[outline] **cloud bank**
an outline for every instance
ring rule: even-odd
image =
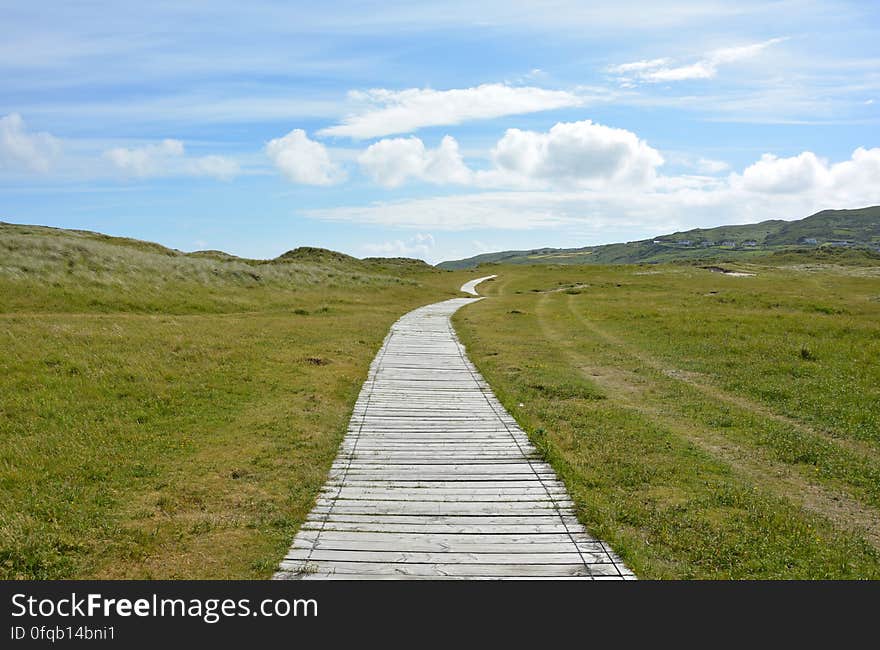
[[[808,151],[785,159],[768,154],[739,173],[732,173],[725,177],[695,176],[658,176],[653,183],[638,185],[608,183],[587,189],[547,191],[487,191],[409,200],[375,202],[364,206],[353,206],[307,211],[305,215],[315,219],[450,231],[481,229],[525,230],[560,226],[579,233],[579,241],[588,240],[591,233],[606,239],[609,232],[625,232],[633,239],[684,228],[732,223],[745,223],[772,218],[799,218],[821,209],[866,206],[880,203],[880,148],[857,148],[848,160],[831,163]]]
[[[205,176],[227,181],[239,174],[240,170],[239,166],[235,161],[225,157],[214,155],[192,158],[186,156],[183,142],[173,139],[165,139],[158,143],[129,148],[121,147],[109,149],[104,152],[104,157],[117,170],[126,176],[140,178],[181,175],[194,176]]]

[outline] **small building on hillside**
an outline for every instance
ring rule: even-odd
[[[736,247],[736,242],[732,240],[725,240],[720,243],[720,246],[725,247],[732,247],[730,248]]]
[[[817,245],[819,241],[815,238],[802,238],[802,243],[809,245]]]
[[[755,240],[748,240],[743,242],[743,246],[746,247],[756,247],[759,243]]]

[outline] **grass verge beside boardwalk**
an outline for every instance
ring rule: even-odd
[[[270,263],[177,253],[150,244],[40,228],[3,226],[0,239],[0,578],[266,578],[273,572],[324,481],[371,360],[393,321],[416,306],[452,297],[469,273],[450,273],[396,259],[366,262],[311,250]]]
[[[474,362],[566,483],[578,507],[578,514],[593,533],[609,541],[641,578],[880,578],[880,434],[879,430],[880,280],[875,268],[788,268],[749,266],[752,277],[730,276],[687,265],[661,265],[650,267],[490,267],[500,278],[480,286],[491,297],[456,314],[455,325]]]

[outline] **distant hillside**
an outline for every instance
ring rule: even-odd
[[[343,253],[322,248],[305,246],[292,249],[271,260],[263,260],[242,258],[219,250],[202,250],[189,253],[165,247],[157,243],[125,237],[117,237],[91,231],[59,228],[46,226],[15,224],[0,221],[0,238],[7,240],[1,249],[17,249],[19,242],[26,247],[41,245],[46,246],[50,241],[66,249],[63,255],[69,257],[71,249],[84,253],[91,246],[98,246],[94,251],[108,251],[126,249],[139,253],[153,254],[180,259],[199,259],[223,262],[234,262],[244,265],[270,265],[281,262],[294,262],[320,266],[344,266],[363,269],[390,269],[399,268],[416,270],[430,267],[424,260],[395,257],[391,258],[375,257],[359,259]]]
[[[678,260],[745,259],[799,250],[817,252],[826,249],[866,249],[870,251],[880,251],[880,205],[852,210],[826,210],[796,221],[770,220],[754,224],[721,226],[707,229],[700,228],[637,241],[571,249],[546,248],[488,253],[465,259],[442,262],[437,266],[446,269],[465,269],[488,263],[517,264],[598,264],[655,263]]]
[[[292,261],[339,264],[343,264],[375,269],[391,270],[396,269],[425,270],[433,267],[420,259],[400,257],[369,257],[360,259],[341,253],[327,249],[315,247],[298,247],[277,257],[275,261]]]
[[[135,310],[155,311],[213,309],[219,304],[229,305],[258,304],[260,294],[270,301],[291,288],[350,287],[357,289],[420,284],[429,276],[447,273],[418,260],[395,258],[369,258],[363,260],[325,249],[305,247],[296,249],[270,260],[243,259],[214,249],[187,253],[150,242],[86,231],[0,222],[0,314],[34,302],[34,296],[44,296],[41,305],[68,308],[75,303],[82,310],[115,309],[122,305]],[[247,289],[247,300],[242,300],[241,289]]]

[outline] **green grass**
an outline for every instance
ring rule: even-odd
[[[213,254],[187,255],[144,242],[106,238],[95,234],[3,225],[0,229],[0,485],[0,578],[262,578],[270,576],[314,501],[343,436],[352,407],[371,360],[394,319],[416,306],[456,295],[466,276],[398,260],[361,261],[312,250],[267,263]]]
[[[499,278],[481,290],[492,297],[457,313],[454,322],[474,362],[566,483],[589,530],[611,542],[638,575],[648,578],[880,578],[880,279],[877,267],[804,267],[746,266],[755,277],[732,277],[677,263],[654,266],[493,267]]]
[[[298,249],[272,261],[244,260],[213,251],[185,255],[153,244],[87,233],[0,224],[0,578],[262,578],[270,575],[314,502],[344,433],[353,404],[372,358],[394,319],[416,306],[450,297],[475,272],[444,272],[407,259],[359,260],[321,249]],[[473,360],[567,485],[588,529],[609,541],[642,578],[880,578],[880,270],[869,261],[835,257],[780,256],[737,266],[755,277],[731,277],[682,263],[646,266],[503,266],[480,290],[491,297],[459,312],[454,320]]]

